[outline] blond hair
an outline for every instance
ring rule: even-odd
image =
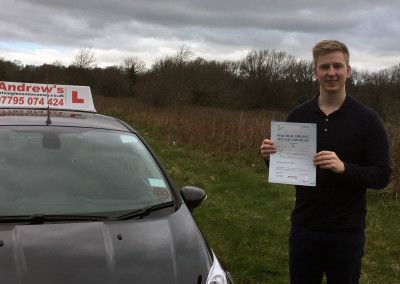
[[[349,65],[349,58],[350,56],[349,51],[346,45],[336,40],[322,40],[315,45],[312,50],[314,62],[314,66],[318,65],[317,64],[317,60],[319,56],[328,54],[329,53],[339,51],[343,53],[347,65]]]

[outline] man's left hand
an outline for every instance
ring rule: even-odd
[[[344,173],[345,169],[344,163],[339,159],[335,152],[327,151],[321,151],[316,154],[314,158],[314,162],[315,166],[318,166],[323,169],[327,169],[331,170],[336,173]]]

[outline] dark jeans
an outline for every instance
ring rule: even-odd
[[[292,225],[289,240],[289,265],[291,284],[317,284],[321,283],[323,275],[325,272],[328,284],[348,284],[359,283],[361,264],[361,260],[364,250],[365,234],[363,229],[347,231],[336,231],[332,232],[322,231],[315,231],[294,225]]]

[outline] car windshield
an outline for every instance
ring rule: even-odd
[[[37,214],[85,214],[131,210],[173,201],[173,197],[165,179],[158,166],[146,148],[136,135],[126,132],[97,129],[72,127],[34,126],[25,127],[19,126],[0,127],[0,216],[13,216]]]

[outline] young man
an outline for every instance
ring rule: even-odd
[[[343,43],[333,40],[323,40],[313,47],[314,75],[319,82],[319,95],[293,109],[286,120],[292,122],[317,123],[317,153],[314,158],[314,163],[317,168],[317,178],[316,187],[296,186],[296,198],[295,207],[291,215],[292,225],[289,241],[289,266],[291,283],[321,283],[324,272],[329,283],[359,283],[361,260],[364,250],[365,236],[364,232],[366,211],[366,188],[382,189],[387,185],[390,175],[390,167],[387,136],[384,128],[376,113],[364,106],[346,93],[345,84],[351,73],[349,62],[349,51]],[[268,161],[270,154],[275,153],[277,149],[272,140],[265,139],[260,147],[262,157]]]

